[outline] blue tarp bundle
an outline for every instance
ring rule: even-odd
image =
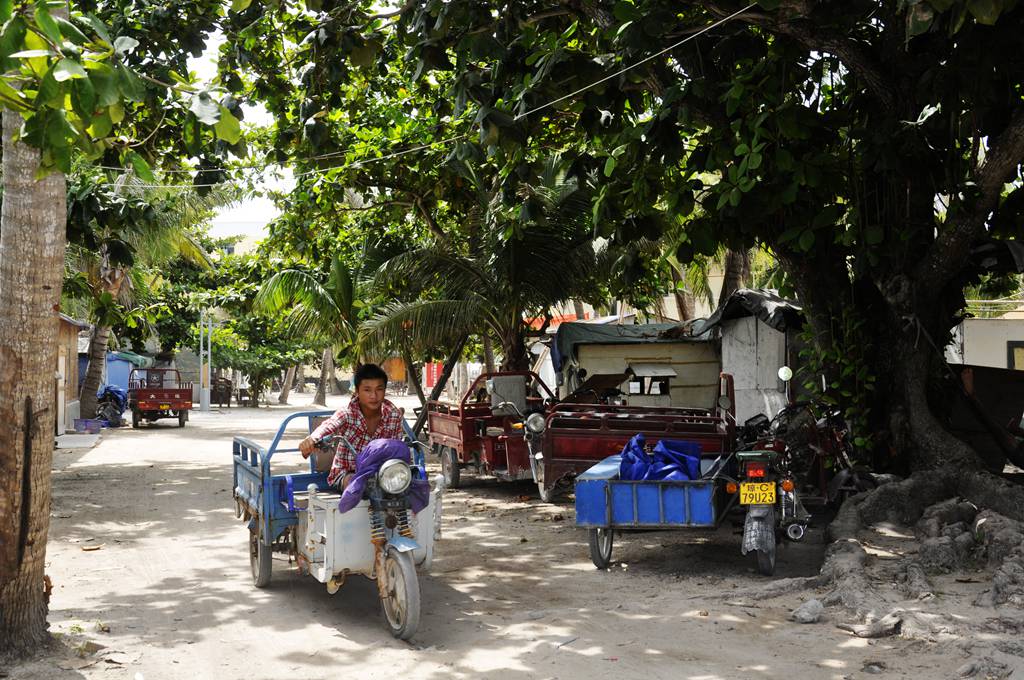
[[[410,464],[410,453],[408,445],[398,439],[374,439],[356,455],[356,474],[342,493],[338,506],[340,512],[346,512],[356,506],[362,499],[368,479],[377,474],[382,465],[389,460],[396,459]],[[416,514],[428,505],[430,489],[428,480],[414,478],[408,491],[411,509]]]
[[[127,391],[119,386],[115,385],[104,385],[97,393],[98,400],[102,401],[107,398],[115,403],[120,409],[119,413],[123,413],[127,409],[128,399]]]
[[[700,456],[702,449],[699,443],[689,441],[671,440],[659,440],[650,455],[644,450],[645,436],[639,433],[629,441],[622,451],[619,473],[620,480],[643,481],[686,481],[700,479]]]

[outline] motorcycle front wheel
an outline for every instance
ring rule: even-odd
[[[420,592],[418,580],[411,552],[399,552],[391,550],[385,559],[384,573],[377,577],[385,579],[386,589],[386,596],[382,598],[382,607],[386,625],[393,636],[399,639],[408,640],[414,635],[419,625],[420,613]]]

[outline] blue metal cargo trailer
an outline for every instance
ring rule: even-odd
[[[724,485],[728,478],[716,473],[709,477],[690,481],[635,481],[619,479],[621,456],[615,455],[604,459],[576,478],[575,484],[576,526],[589,529],[590,556],[597,567],[604,569],[610,564],[614,530],[629,529],[715,528],[735,502],[734,494],[726,499]]]

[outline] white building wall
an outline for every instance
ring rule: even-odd
[[[786,362],[786,340],[784,334],[771,328],[751,316],[727,321],[722,323],[722,371],[733,376],[736,401],[736,418],[740,423],[760,413],[773,417],[786,403],[784,388],[778,377],[778,369]]]
[[[713,343],[679,343],[647,343],[594,345],[578,345],[577,353],[579,367],[586,369],[588,375],[624,373],[630,364],[639,363],[665,364],[675,369],[678,375],[670,380],[671,406],[709,408],[714,406],[718,391],[720,363]],[[623,383],[622,390],[626,395],[627,403],[640,405],[641,399],[628,397],[628,384]]]
[[[1024,348],[1024,319],[987,318],[985,319],[965,319],[954,333],[954,341],[947,350],[947,358],[955,362],[998,368],[1013,368],[1009,359],[1011,353],[1012,343],[1020,343]]]

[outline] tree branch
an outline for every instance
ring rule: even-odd
[[[391,12],[382,13],[369,16],[368,18],[371,20],[388,19],[396,17],[413,8],[416,4],[416,0],[407,0],[407,2],[398,9]]]
[[[884,74],[880,64],[860,43],[846,35],[827,31],[805,19],[811,10],[809,4],[800,0],[783,5],[780,10],[788,9],[791,18],[780,19],[767,14],[748,11],[737,17],[737,20],[760,26],[773,32],[793,38],[811,50],[835,55],[853,73],[864,83],[870,93],[887,109],[894,110],[898,103],[897,89]],[[725,10],[712,9],[717,13]],[[723,16],[730,14],[726,11]]]
[[[1024,107],[1017,107],[1008,124],[989,146],[982,164],[977,170],[974,181],[978,191],[972,205],[961,204],[961,210],[951,221],[949,229],[941,233],[915,271],[915,278],[920,282],[922,290],[934,290],[946,283],[950,276],[960,269],[972,243],[984,235],[988,217],[998,206],[1003,186],[1014,178],[1024,157]]]
[[[441,229],[433,217],[426,208],[421,197],[417,196],[416,199],[416,205],[419,209],[431,232],[441,240],[443,241],[447,241],[447,236],[443,229]]]
[[[379,208],[393,205],[411,207],[413,203],[405,201],[391,200],[387,201],[378,202],[360,207],[346,206],[336,207],[335,211],[343,212],[350,211],[367,211]]]

